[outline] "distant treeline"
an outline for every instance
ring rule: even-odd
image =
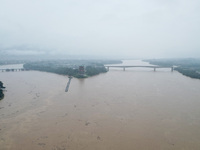
[[[29,60],[16,60],[12,59],[14,60],[0,60],[0,65],[4,65],[15,64],[23,64],[29,62]]]
[[[200,59],[190,58],[186,58],[188,59],[155,59],[143,60],[149,62],[151,64],[161,66],[168,67],[175,66],[175,70],[176,70],[182,74],[189,77],[193,78],[200,79]]]
[[[2,81],[0,81],[0,100],[4,98],[4,95],[3,90],[5,87],[3,85]]]
[[[121,61],[113,60],[107,61],[109,60],[92,60],[94,61],[88,60],[51,60],[53,61],[50,60],[46,61],[31,62],[24,64],[24,68],[30,70],[35,70],[49,72],[64,75],[75,76],[73,77],[81,78],[89,76],[93,76],[98,74],[107,72],[106,67],[105,69],[104,64],[117,63],[121,63]],[[85,70],[85,74],[84,75],[80,74],[79,73],[79,66],[84,66]]]
[[[26,58],[22,59],[17,59],[13,58],[7,59],[5,58],[1,58],[0,63],[0,65],[17,64],[23,64],[33,62],[38,62],[42,60],[46,62],[55,62],[59,64],[78,65],[85,64],[85,65],[94,63],[107,64],[115,64],[122,63],[122,61],[120,60],[83,60],[69,59],[65,60],[67,59],[50,59],[44,60],[41,58],[42,59],[37,58],[37,60],[33,59],[28,59],[28,57],[25,59]]]
[[[28,63],[24,64],[24,67],[25,69],[34,70],[48,72],[55,73],[63,75],[67,75],[71,76],[77,73],[78,73],[78,69],[76,69],[60,66],[56,66],[49,64],[44,63],[46,62],[35,62],[31,63]]]

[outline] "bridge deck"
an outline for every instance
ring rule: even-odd
[[[23,68],[9,68],[5,69],[0,69],[0,72],[8,72],[21,71],[25,71],[27,69]]]
[[[104,66],[106,67],[110,67],[123,68],[137,67],[150,68],[172,68],[174,66],[168,67],[154,66],[112,66],[108,65],[110,66],[106,65]]]
[[[133,66],[134,65],[130,66],[117,66],[105,65],[105,68],[106,66],[108,71],[110,67],[111,68],[123,68],[124,72],[125,70],[125,68],[132,68],[136,67],[141,68],[153,68],[154,70],[155,72],[157,68],[171,68],[172,73],[174,69],[174,66],[168,67],[154,66],[135,66],[137,65]]]

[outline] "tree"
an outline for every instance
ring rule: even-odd
[[[0,100],[3,99],[4,95],[2,88],[6,88],[2,85],[4,84],[0,81]]]

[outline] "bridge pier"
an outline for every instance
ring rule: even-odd
[[[109,71],[109,67],[107,67],[107,71]]]
[[[154,66],[154,71],[155,73],[156,69]]]
[[[171,70],[172,73],[174,71],[174,67],[172,65]]]
[[[123,71],[125,71],[125,67],[123,67]]]

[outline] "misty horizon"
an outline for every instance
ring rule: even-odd
[[[199,31],[200,21],[199,10],[200,2],[196,0],[188,1],[172,0],[174,1],[156,1],[158,0],[149,1],[145,0],[141,1],[116,1],[112,0],[108,1],[94,1],[88,0],[84,1],[67,1],[61,0],[57,2],[53,1],[28,1],[22,0],[16,1],[12,0],[10,1],[0,0],[0,18],[1,22],[0,27],[0,55],[3,56],[44,56],[46,55],[51,57],[56,56],[68,57],[75,56],[82,56],[102,58],[178,58],[199,58],[200,54],[200,45],[199,41],[200,37],[200,29]]]

